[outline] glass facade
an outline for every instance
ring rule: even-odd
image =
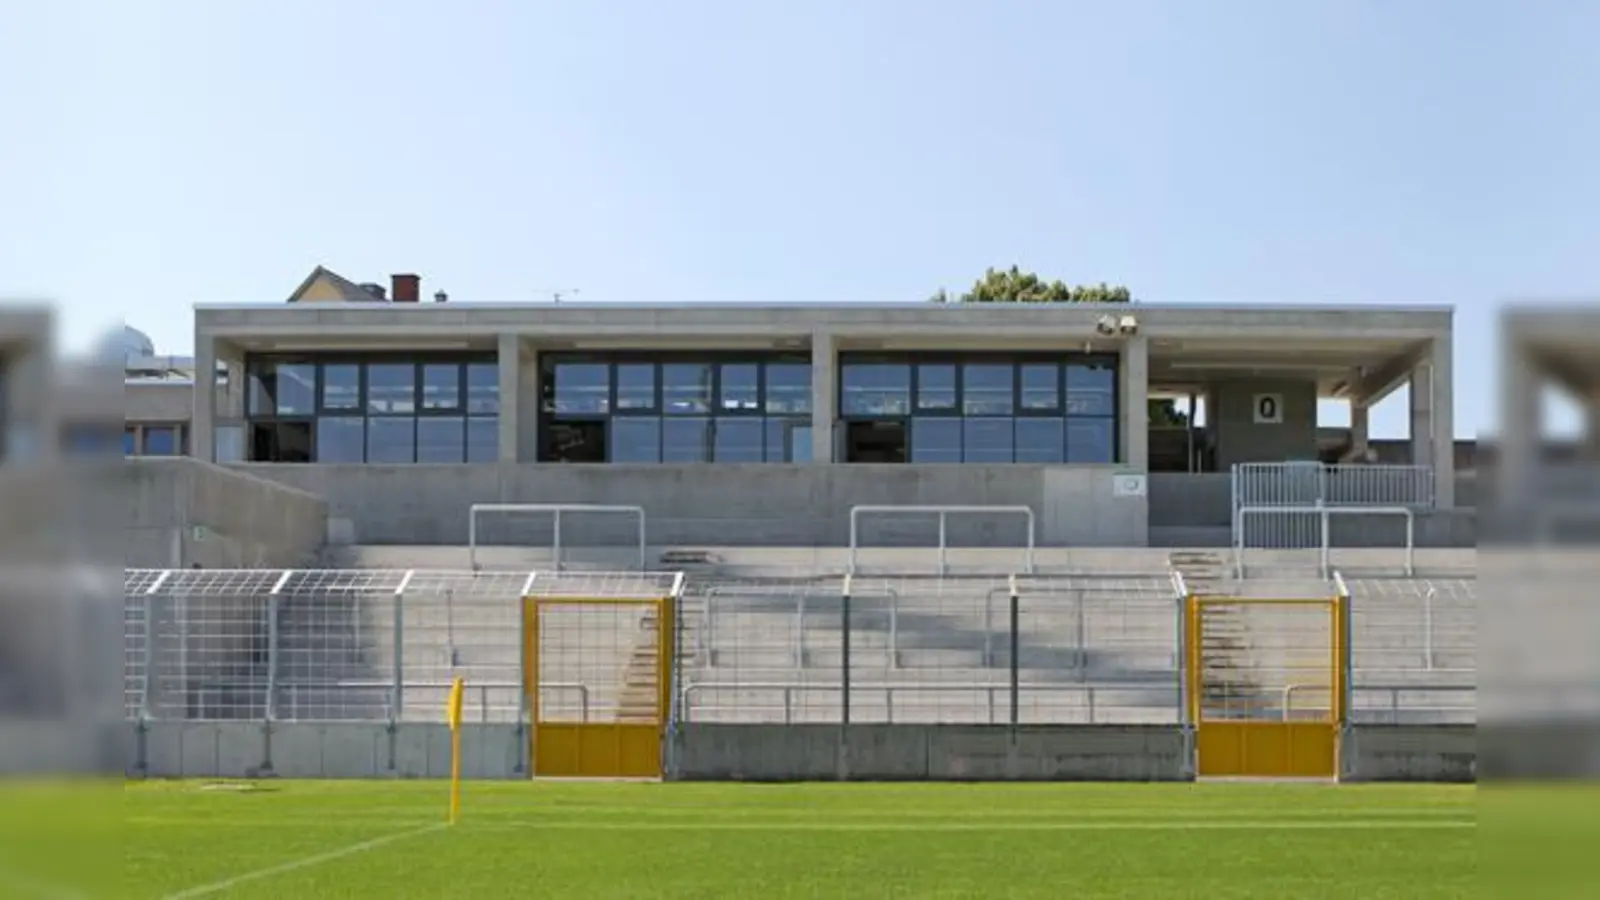
[[[541,461],[637,463],[730,463],[803,462],[811,461],[811,367],[808,359],[779,354],[546,354],[541,357]]]
[[[410,354],[403,355],[255,356],[247,360],[247,457],[250,461],[390,464],[492,462],[498,458],[499,372],[493,354]]]
[[[1082,354],[979,354],[845,354],[841,356],[839,410],[845,425],[844,461],[935,463],[1114,463],[1118,457],[1117,357]]]

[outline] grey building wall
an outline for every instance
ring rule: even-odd
[[[1214,384],[1215,404],[1211,422],[1216,434],[1217,470],[1227,472],[1234,465],[1243,463],[1317,459],[1317,390],[1314,382],[1289,380],[1229,380]],[[1282,422],[1278,424],[1262,424],[1255,421],[1255,403],[1263,395],[1277,395],[1283,398]]]

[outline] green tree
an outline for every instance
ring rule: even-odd
[[[970,290],[953,298],[942,288],[930,298],[930,302],[987,303],[1060,303],[1123,304],[1133,302],[1128,287],[1109,285],[1103,282],[1095,285],[1069,285],[1060,280],[1046,281],[1033,272],[1024,272],[1014,264],[1008,269],[1000,270],[990,267]]]

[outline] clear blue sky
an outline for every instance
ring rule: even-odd
[[[1600,296],[1600,134],[1594,96],[1600,81],[1600,2],[1513,0],[1102,2],[971,0],[727,0],[516,2],[48,0],[0,11],[0,294],[51,298],[63,309],[66,345],[80,348],[120,318],[150,332],[163,352],[189,353],[193,302],[279,301],[319,262],[361,281],[408,269],[461,300],[540,300],[539,289],[578,287],[589,301],[915,301],[941,286],[964,287],[987,265],[1016,262],[1064,280],[1125,282],[1147,302],[1444,302],[1458,305],[1457,430],[1468,435],[1491,423],[1494,304],[1510,296]],[[1404,433],[1403,398],[1375,415],[1376,434]]]

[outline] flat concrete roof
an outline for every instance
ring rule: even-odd
[[[201,304],[196,307],[197,337],[220,339],[244,351],[324,352],[342,350],[495,349],[500,335],[513,335],[537,350],[670,349],[803,349],[825,335],[839,351],[1119,350],[1127,336],[1099,332],[1101,317],[1134,317],[1138,335],[1149,338],[1150,382],[1179,387],[1229,377],[1314,379],[1325,396],[1368,396],[1386,392],[1434,340],[1451,336],[1454,308],[1442,305],[958,304],[824,304],[716,303],[677,305],[638,303],[446,303]]]

